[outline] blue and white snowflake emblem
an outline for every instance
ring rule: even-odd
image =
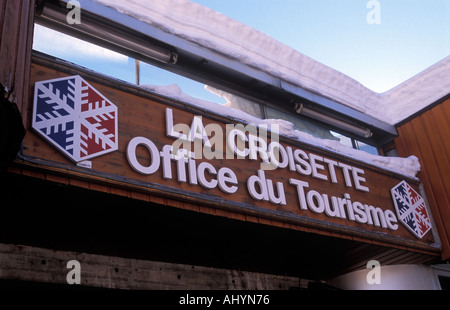
[[[32,126],[42,137],[75,162],[82,161],[114,151],[118,149],[118,114],[117,107],[87,82],[79,76],[71,76],[62,78],[36,82],[35,87]]]
[[[419,238],[422,238],[431,228],[431,221],[426,208],[425,201],[407,182],[403,181],[391,189],[391,193],[398,217],[401,222],[407,228],[415,235]]]

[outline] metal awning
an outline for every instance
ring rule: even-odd
[[[165,32],[158,28],[90,0],[82,2],[82,12],[83,20],[81,24],[71,25],[66,22],[67,11],[64,0],[59,7],[46,2],[41,14],[36,16],[36,22],[116,51],[206,84],[249,99],[259,101],[265,104],[280,107],[287,111],[294,112],[299,103],[312,112],[304,115],[330,125],[361,141],[379,146],[391,141],[398,135],[395,126],[386,123],[338,102],[334,100],[300,87],[271,74],[245,64],[216,51],[201,46],[173,34]]]

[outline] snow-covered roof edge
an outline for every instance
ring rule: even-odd
[[[150,3],[145,0],[91,0],[97,3],[106,6],[167,33],[229,57],[249,66],[270,74],[280,79],[331,99],[387,123],[394,125],[446,95],[450,86],[450,58],[447,58],[404,83],[385,93],[377,93],[367,88],[360,83],[342,73],[316,61],[283,44],[263,33],[213,10],[188,0],[155,0]],[[391,166],[394,171],[413,177],[420,168],[417,158],[409,158],[398,164],[392,163],[403,159],[389,160],[379,158],[379,163],[385,167]],[[323,146],[328,143],[315,141]],[[359,159],[365,156],[358,153]],[[399,166],[410,167],[405,170]]]
[[[370,154],[364,151],[351,148],[337,141],[318,138],[304,132],[295,129],[293,123],[285,120],[277,119],[261,119],[237,109],[193,97],[183,92],[178,85],[173,84],[168,86],[148,85],[142,85],[142,87],[165,97],[177,100],[218,115],[229,117],[233,119],[257,125],[265,124],[270,126],[274,124],[278,126],[279,134],[283,135],[293,140],[297,140],[338,155],[347,157],[398,174],[411,178],[416,179],[416,175],[420,170],[420,164],[416,156],[411,156],[407,158],[382,156]]]
[[[234,59],[242,63],[290,83],[349,106],[363,113],[377,113],[378,109],[373,108],[379,101],[379,96],[355,80],[344,74],[310,58],[300,53],[294,49],[255,29],[213,10],[188,0],[155,0],[150,3],[145,0],[93,0],[93,1],[127,15],[170,34]],[[379,115],[378,119],[383,120],[383,116]]]
[[[271,37],[255,29],[213,10],[188,0],[154,0],[150,3],[146,0],[93,0],[93,1],[148,24],[161,30],[222,54],[293,84],[338,102],[389,124],[394,125],[439,99],[448,94],[450,89],[450,58],[448,57],[409,80],[384,93],[376,93],[355,80],[344,74],[312,59],[285,45]]]
[[[389,118],[389,122],[394,125],[399,123],[430,105],[450,94],[450,56],[447,57],[390,90],[382,94],[382,103],[385,108],[385,114]]]

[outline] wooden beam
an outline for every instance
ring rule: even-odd
[[[284,276],[251,272],[181,264],[134,259],[48,249],[23,245],[5,244],[0,244],[0,279],[26,281],[57,284],[68,284],[66,277],[73,269],[67,266],[68,262],[72,260],[78,261],[80,265],[80,285],[91,287],[140,290],[155,289],[174,289],[185,290],[200,289],[231,290],[235,289],[244,290],[286,290],[292,288],[306,287],[308,282],[295,277]]]

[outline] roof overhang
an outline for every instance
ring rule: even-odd
[[[392,140],[398,134],[395,126],[382,121],[372,116],[310,90],[296,85],[288,81],[235,59],[221,52],[201,45],[173,33],[169,33],[158,27],[142,21],[90,0],[84,0],[82,4],[82,23],[71,25],[67,23],[66,18],[68,11],[63,0],[58,6],[46,2],[41,14],[36,17],[37,22],[44,25],[83,39],[129,55],[170,71],[240,96],[254,100],[258,100],[295,112],[296,103],[301,103],[318,114],[326,115],[327,119],[337,119],[331,126],[336,128],[361,141],[380,146]],[[369,134],[362,136],[350,128],[360,128]],[[114,28],[114,34],[121,33],[122,35],[110,36]],[[154,54],[162,55],[162,59],[155,58]],[[330,125],[328,121],[317,120]],[[345,122],[348,126],[339,126]]]

